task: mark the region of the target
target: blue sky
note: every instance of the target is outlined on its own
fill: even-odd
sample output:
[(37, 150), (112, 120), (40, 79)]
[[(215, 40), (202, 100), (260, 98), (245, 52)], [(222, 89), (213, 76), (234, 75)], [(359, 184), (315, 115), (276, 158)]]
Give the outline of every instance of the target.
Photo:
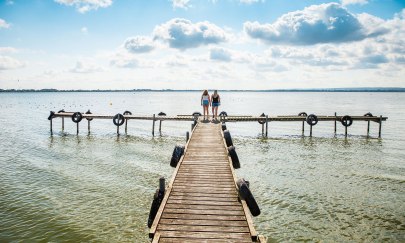
[(128, 89), (141, 88), (164, 89), (257, 89), (351, 87), (405, 87), (405, 0), (352, 0), (330, 1), (308, 0), (93, 0), (0, 0), (0, 89), (14, 88), (102, 89)]

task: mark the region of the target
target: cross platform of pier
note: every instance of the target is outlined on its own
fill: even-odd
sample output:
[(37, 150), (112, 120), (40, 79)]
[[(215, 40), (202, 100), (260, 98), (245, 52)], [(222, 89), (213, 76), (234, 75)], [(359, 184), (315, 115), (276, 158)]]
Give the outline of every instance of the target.
[(153, 242), (244, 242), (261, 241), (254, 228), (249, 210), (244, 200), (239, 200), (235, 173), (230, 160), (220, 124), (198, 122), (193, 131), (185, 147), (184, 154), (178, 163), (161, 204), (151, 227), (149, 235)]

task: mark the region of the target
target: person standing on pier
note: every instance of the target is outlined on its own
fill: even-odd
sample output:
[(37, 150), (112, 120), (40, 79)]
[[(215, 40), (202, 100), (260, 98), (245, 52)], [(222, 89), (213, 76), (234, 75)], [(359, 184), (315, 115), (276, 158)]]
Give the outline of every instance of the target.
[(208, 106), (211, 106), (211, 102), (210, 97), (208, 91), (209, 90), (204, 90), (204, 91), (201, 97), (201, 104), (203, 107), (204, 121), (205, 119), (205, 115), (207, 112), (207, 118), (208, 120), (209, 113)]
[(218, 94), (217, 90), (215, 90), (213, 95), (211, 96), (212, 106), (212, 110), (213, 118), (216, 119), (217, 119), (218, 113), (218, 108), (220, 104), (220, 96)]

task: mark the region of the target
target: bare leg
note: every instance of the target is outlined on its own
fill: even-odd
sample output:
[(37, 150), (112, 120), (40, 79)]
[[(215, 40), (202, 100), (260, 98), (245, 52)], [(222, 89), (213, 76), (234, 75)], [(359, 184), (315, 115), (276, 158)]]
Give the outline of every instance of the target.
[(218, 106), (216, 106), (215, 109), (215, 118), (217, 118), (218, 114)]

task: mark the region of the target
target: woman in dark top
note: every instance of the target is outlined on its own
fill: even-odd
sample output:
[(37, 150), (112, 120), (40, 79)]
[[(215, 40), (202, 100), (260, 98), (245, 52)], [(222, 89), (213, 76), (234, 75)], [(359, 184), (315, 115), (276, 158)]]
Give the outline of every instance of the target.
[(216, 119), (217, 119), (218, 112), (218, 108), (220, 104), (220, 96), (218, 94), (217, 90), (215, 90), (213, 95), (211, 97), (212, 106), (212, 110), (213, 118)]

